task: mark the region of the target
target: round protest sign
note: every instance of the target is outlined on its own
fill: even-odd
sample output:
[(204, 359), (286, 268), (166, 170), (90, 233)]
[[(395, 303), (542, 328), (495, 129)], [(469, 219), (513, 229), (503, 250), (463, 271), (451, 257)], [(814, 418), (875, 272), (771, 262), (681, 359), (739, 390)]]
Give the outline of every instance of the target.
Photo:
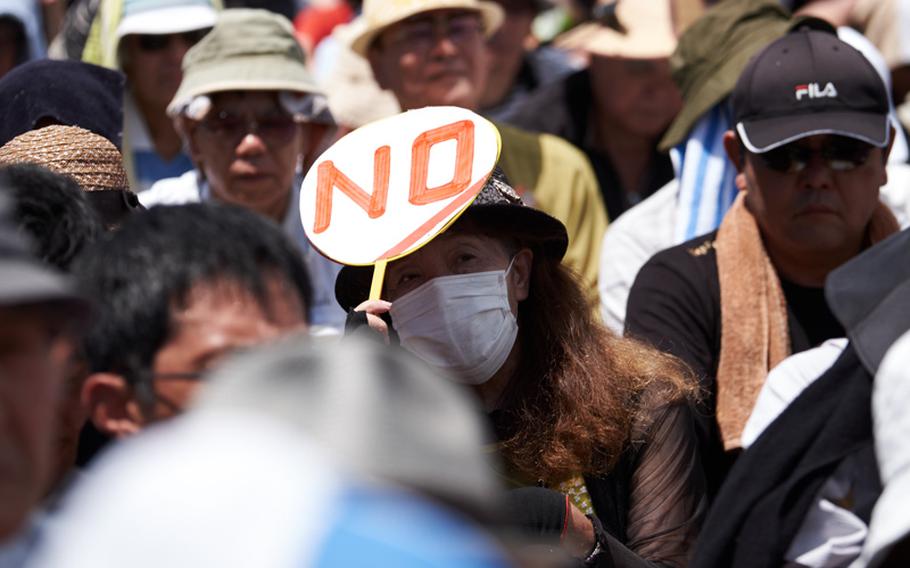
[(343, 137), (318, 158), (304, 179), (300, 194), (300, 212), (304, 229), (312, 244), (327, 257), (344, 264), (384, 266), (385, 262), (404, 256), (428, 242), (458, 217), (477, 195), (498, 161), (500, 148), (499, 133), (493, 124), (471, 111), (455, 107), (429, 107), (403, 113), (364, 126)]

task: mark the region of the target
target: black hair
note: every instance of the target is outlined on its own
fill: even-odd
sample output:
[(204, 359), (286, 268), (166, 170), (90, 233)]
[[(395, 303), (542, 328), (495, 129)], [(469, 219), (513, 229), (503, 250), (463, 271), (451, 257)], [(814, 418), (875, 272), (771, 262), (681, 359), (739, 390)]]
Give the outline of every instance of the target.
[(73, 260), (85, 246), (94, 241), (101, 232), (100, 222), (77, 182), (69, 176), (56, 173), (35, 164), (18, 164), (0, 168), (0, 186), (8, 188), (14, 200), (14, 218), (17, 226), (31, 237), (36, 256), (64, 271), (68, 271)]
[(97, 300), (97, 317), (88, 330), (84, 347), (92, 372), (111, 372), (121, 374), (134, 385), (150, 370), (155, 355), (166, 341), (172, 329), (172, 310), (184, 303), (192, 287), (200, 283), (222, 281), (234, 283), (251, 292), (266, 313), (272, 312), (267, 289), (268, 278), (278, 277), (290, 292), (297, 292), (305, 319), (311, 299), (311, 284), (300, 252), (274, 223), (248, 210), (224, 204), (190, 204), (175, 206), (160, 206), (131, 215), (118, 232), (107, 234), (84, 253), (73, 267), (85, 294)]
[(24, 63), (29, 58), (29, 49), (25, 27), (23, 23), (20, 19), (8, 14), (0, 15), (0, 27), (7, 29), (13, 36), (15, 55), (14, 62), (14, 66)]

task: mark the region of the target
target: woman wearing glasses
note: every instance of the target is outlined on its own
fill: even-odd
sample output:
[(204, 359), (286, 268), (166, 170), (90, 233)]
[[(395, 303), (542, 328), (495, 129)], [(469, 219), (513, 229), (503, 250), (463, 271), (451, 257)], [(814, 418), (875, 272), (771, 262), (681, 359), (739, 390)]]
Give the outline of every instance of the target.
[(651, 566), (652, 561), (684, 566), (705, 506), (702, 477), (687, 400), (695, 384), (681, 362), (631, 340), (614, 337), (595, 321), (575, 275), (560, 263), (568, 243), (564, 224), (546, 214), (525, 206), (498, 170), (458, 221), (419, 250), (388, 265), (381, 300), (363, 302), (370, 285), (370, 268), (344, 267), (335, 288), (339, 303), (388, 338), (473, 391), (488, 413), (498, 440), (502, 482), (513, 489), (514, 519), (558, 540), (567, 553), (594, 566)]

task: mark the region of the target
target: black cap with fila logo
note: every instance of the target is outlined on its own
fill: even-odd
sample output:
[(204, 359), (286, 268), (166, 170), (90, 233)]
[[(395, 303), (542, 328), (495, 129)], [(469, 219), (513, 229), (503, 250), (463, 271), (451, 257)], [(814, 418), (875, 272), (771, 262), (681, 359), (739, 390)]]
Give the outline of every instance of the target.
[(731, 96), (736, 130), (748, 151), (762, 153), (802, 138), (818, 134), (832, 134), (855, 138), (879, 147), (887, 146), (890, 131), (888, 94), (884, 83), (873, 67), (861, 53), (829, 32), (812, 29), (798, 29), (773, 42), (751, 60), (741, 75)]

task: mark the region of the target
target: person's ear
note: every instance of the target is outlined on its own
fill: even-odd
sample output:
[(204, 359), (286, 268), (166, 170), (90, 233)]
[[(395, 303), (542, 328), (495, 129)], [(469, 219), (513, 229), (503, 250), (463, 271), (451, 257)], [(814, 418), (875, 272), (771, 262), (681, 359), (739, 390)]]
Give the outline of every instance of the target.
[(890, 153), (892, 150), (896, 134), (895, 128), (891, 125), (890, 129), (888, 145), (882, 149), (882, 176), (879, 187), (886, 185), (888, 181), (887, 168), (887, 164), (889, 159)]
[(743, 146), (735, 132), (731, 130), (727, 130), (723, 137), (723, 143), (727, 156), (737, 169), (737, 174), (734, 179), (734, 184), (738, 191), (745, 191), (747, 187), (745, 172), (745, 151)]
[(533, 252), (527, 248), (523, 248), (514, 257), (510, 274), (514, 287), (515, 302), (519, 302), (524, 300), (528, 297), (529, 293), (531, 272), (533, 264)]
[(895, 140), (896, 134), (895, 128), (891, 125), (889, 132), (889, 140), (887, 146), (883, 150), (883, 159), (884, 163), (887, 163)]
[(744, 168), (744, 149), (738, 137), (734, 131), (728, 129), (723, 136), (723, 143), (727, 156), (740, 173)]
[(139, 431), (144, 423), (142, 412), (138, 404), (132, 396), (132, 390), (126, 380), (120, 375), (109, 373), (93, 373), (84, 381), (81, 393), (82, 406), (87, 410), (89, 418), (96, 428), (103, 433), (116, 438), (126, 437)]

